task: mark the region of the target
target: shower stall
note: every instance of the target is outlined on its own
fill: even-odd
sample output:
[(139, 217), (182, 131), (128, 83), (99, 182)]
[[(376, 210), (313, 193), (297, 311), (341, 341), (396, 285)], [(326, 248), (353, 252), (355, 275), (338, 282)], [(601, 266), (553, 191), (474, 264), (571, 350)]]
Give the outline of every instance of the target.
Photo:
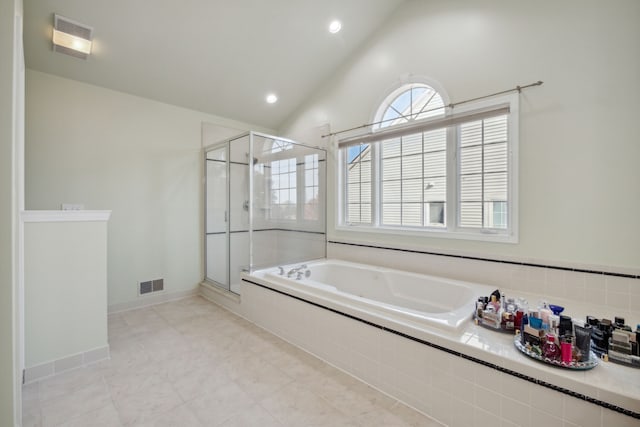
[(255, 132), (248, 132), (208, 146), (204, 150), (205, 176), (205, 280), (225, 290), (240, 294), (240, 272), (278, 265), (287, 264), (326, 257), (326, 151), (290, 140)]

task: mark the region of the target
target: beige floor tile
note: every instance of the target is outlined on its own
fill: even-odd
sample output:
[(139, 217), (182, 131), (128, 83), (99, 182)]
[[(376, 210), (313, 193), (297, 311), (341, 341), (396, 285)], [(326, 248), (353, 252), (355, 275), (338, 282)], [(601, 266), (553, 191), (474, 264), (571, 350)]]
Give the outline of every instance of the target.
[(111, 401), (108, 387), (102, 378), (82, 388), (69, 393), (57, 398), (52, 399), (44, 403), (41, 410), (43, 427), (54, 426), (71, 419), (108, 405)]
[(30, 384), (24, 385), (22, 388), (22, 402), (23, 410), (28, 410), (36, 406), (39, 410), (40, 400), (40, 382), (35, 382)]
[(378, 408), (361, 414), (353, 418), (362, 426), (391, 427), (408, 427), (411, 425), (406, 422), (400, 417), (383, 408)]
[(111, 329), (115, 329), (128, 327), (127, 323), (122, 316), (118, 313), (116, 313), (108, 315), (108, 328)]
[(42, 424), (41, 408), (40, 407), (39, 402), (35, 402), (28, 405), (27, 406), (23, 405), (22, 412), (22, 427), (40, 427)]
[(241, 341), (228, 336), (220, 335), (220, 336), (207, 340), (202, 341), (199, 345), (202, 352), (210, 358), (220, 361), (241, 357), (245, 355), (253, 354), (243, 347)]
[(242, 371), (240, 375), (235, 380), (238, 385), (248, 394), (258, 401), (262, 398), (274, 393), (285, 385), (294, 380), (281, 370), (263, 361), (259, 366), (252, 366)]
[(234, 416), (222, 424), (222, 427), (283, 427), (283, 425), (273, 417), (263, 408), (259, 405), (254, 405), (254, 406)]
[(269, 413), (282, 423), (289, 426), (306, 426), (333, 425), (339, 420), (346, 422), (348, 417), (309, 390), (305, 385), (294, 382), (285, 386), (274, 394), (263, 399), (260, 403)]
[(213, 392), (219, 387), (232, 381), (225, 371), (216, 366), (212, 361), (206, 366), (201, 366), (195, 369), (189, 371), (185, 371), (182, 375), (173, 375), (171, 381), (174, 388), (185, 402), (192, 400), (206, 393)]
[(236, 384), (233, 382), (229, 382), (210, 391), (187, 403), (187, 407), (196, 414), (201, 423), (207, 426), (216, 426), (249, 409), (255, 405), (255, 401)]
[(150, 364), (148, 365), (141, 365), (138, 370), (119, 373), (119, 374), (104, 378), (109, 387), (111, 395), (114, 400), (122, 399), (126, 396), (135, 394), (161, 383), (165, 382), (164, 378), (157, 373), (157, 366)]
[(102, 379), (102, 373), (99, 367), (93, 365), (91, 366), (74, 369), (46, 379), (39, 381), (39, 401), (43, 403), (62, 396), (67, 395), (85, 387), (93, 383), (98, 382)]
[(157, 373), (170, 382), (173, 383), (188, 374), (194, 371), (204, 370), (213, 365), (213, 361), (201, 352), (197, 351), (193, 352), (188, 352), (177, 357), (162, 361), (153, 364)]
[(166, 322), (153, 307), (147, 307), (139, 309), (126, 311), (120, 313), (121, 316), (130, 327), (140, 327), (145, 325), (157, 327)]
[(442, 424), (431, 418), (407, 406), (400, 402), (398, 402), (392, 407), (386, 410), (401, 419), (408, 425), (415, 427), (442, 427)]
[(85, 427), (89, 426), (94, 427), (120, 427), (122, 426), (117, 412), (113, 404), (111, 402), (106, 406), (79, 416), (61, 424), (59, 424), (59, 427)]
[(139, 390), (134, 394), (114, 396), (115, 405), (121, 420), (125, 426), (134, 425), (150, 420), (158, 414), (162, 412), (166, 412), (180, 406), (183, 402), (178, 394), (168, 382), (162, 382), (158, 384), (150, 384)]
[(201, 424), (195, 415), (186, 405), (182, 405), (167, 412), (160, 413), (151, 419), (145, 422), (136, 425), (136, 427), (204, 427), (209, 424)]
[(53, 425), (78, 426), (173, 426), (180, 427), (219, 426), (332, 426), (438, 426), (433, 420), (404, 405), (230, 312), (199, 297), (191, 297), (161, 305), (109, 315), (109, 328), (111, 359), (26, 386), (23, 390), (24, 411), (23, 416), (24, 425), (36, 427)]

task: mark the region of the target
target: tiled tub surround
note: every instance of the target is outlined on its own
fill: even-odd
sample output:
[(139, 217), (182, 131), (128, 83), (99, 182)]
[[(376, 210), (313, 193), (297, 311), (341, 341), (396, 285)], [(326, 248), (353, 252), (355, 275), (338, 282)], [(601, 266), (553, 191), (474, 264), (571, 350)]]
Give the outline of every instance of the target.
[(577, 303), (583, 303), (595, 311), (588, 313), (598, 317), (613, 318), (614, 315), (622, 316), (635, 328), (636, 323), (640, 323), (640, 268), (634, 269), (615, 268), (599, 266), (554, 263), (537, 260), (509, 259), (483, 259), (476, 254), (452, 252), (433, 253), (410, 248), (384, 248), (361, 243), (339, 242), (329, 242), (327, 250), (328, 257), (355, 262), (365, 263), (407, 271), (485, 284), (496, 288), (512, 290), (512, 294), (519, 294), (525, 292), (543, 295), (550, 301), (560, 300), (569, 301), (571, 309)]
[[(470, 320), (467, 327), (454, 334), (433, 328), (427, 329), (402, 321), (376, 316), (348, 305), (337, 305), (329, 301), (310, 301), (303, 292), (253, 276), (246, 276), (242, 291), (242, 300), (238, 308), (248, 319), (362, 379), (372, 385), (448, 425), (458, 426), (487, 425), (494, 421), (503, 425), (613, 426), (638, 425), (640, 410), (640, 376), (635, 369), (605, 362), (591, 371), (572, 371), (546, 366), (519, 353), (513, 345), (511, 335), (499, 333), (474, 325)], [(588, 310), (590, 306), (566, 301), (569, 315), (582, 316), (574, 310)], [(537, 302), (540, 296), (528, 294), (530, 301)], [(524, 294), (507, 288), (507, 295)], [(557, 303), (565, 302), (558, 296)]]

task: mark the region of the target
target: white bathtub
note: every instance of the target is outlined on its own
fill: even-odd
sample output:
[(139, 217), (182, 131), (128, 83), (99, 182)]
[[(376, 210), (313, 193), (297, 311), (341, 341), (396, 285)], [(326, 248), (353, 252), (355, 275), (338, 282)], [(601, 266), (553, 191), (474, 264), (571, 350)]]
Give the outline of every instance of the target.
[(307, 263), (307, 269), (311, 272), (310, 276), (299, 279), (287, 277), (286, 273), (297, 265), (283, 266), (285, 274), (281, 275), (278, 268), (268, 269), (256, 271), (251, 275), (273, 285), (277, 289), (318, 303), (329, 302), (383, 317), (387, 319), (396, 319), (454, 331), (471, 317), (478, 296), (489, 294), (494, 290), (488, 286), (466, 282), (343, 261), (329, 259)]

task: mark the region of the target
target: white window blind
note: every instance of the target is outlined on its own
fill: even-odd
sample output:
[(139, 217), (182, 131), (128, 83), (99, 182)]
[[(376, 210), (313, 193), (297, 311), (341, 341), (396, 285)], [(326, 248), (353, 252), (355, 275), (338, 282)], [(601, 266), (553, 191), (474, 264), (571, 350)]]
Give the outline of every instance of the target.
[(371, 145), (365, 144), (361, 144), (345, 149), (347, 158), (346, 161), (346, 222), (350, 224), (372, 224), (372, 158)]
[(437, 129), (382, 141), (381, 145), (382, 161), (381, 173), (382, 191), (382, 216), (381, 221), (383, 225), (418, 226), (444, 226), (444, 211), (446, 204), (446, 129)]
[[(433, 115), (421, 120), (410, 120), (390, 126), (380, 126), (374, 132), (338, 141), (342, 164), (340, 225), (357, 225), (359, 230), (403, 233), (421, 230), (439, 237), (465, 238), (508, 242), (517, 241), (516, 193), (517, 185), (517, 119), (518, 101), (516, 94), (477, 103), (476, 108), (469, 104), (452, 114), (437, 117)], [(411, 88), (411, 92), (394, 91), (394, 101), (383, 103), (379, 110), (385, 114), (404, 96), (410, 101), (426, 94)]]
[[(499, 116), (459, 125), (459, 143), (458, 147), (459, 157), (459, 180), (460, 192), (459, 223), (461, 227), (488, 228), (506, 228), (506, 211), (496, 203), (508, 203), (508, 162), (507, 115)], [(498, 217), (494, 217), (494, 210), (496, 206), (501, 213)]]

